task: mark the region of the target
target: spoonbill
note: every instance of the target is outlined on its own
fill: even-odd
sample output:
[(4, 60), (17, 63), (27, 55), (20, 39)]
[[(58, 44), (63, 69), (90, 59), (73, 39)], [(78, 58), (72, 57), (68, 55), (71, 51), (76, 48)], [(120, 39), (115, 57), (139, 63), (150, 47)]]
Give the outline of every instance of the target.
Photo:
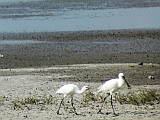
[(120, 89), (124, 83), (125, 81), (126, 85), (127, 83), (128, 89), (132, 89), (131, 88), (129, 84), (126, 80), (123, 73), (119, 73), (118, 78), (109, 80), (110, 81), (107, 81), (102, 85), (98, 87), (99, 91), (98, 89), (98, 93), (103, 92), (107, 93), (108, 95), (105, 97), (101, 107), (98, 112), (98, 114), (102, 114), (101, 110), (102, 111), (103, 104), (104, 106), (105, 101), (109, 95), (110, 97), (111, 95), (111, 104), (114, 115), (118, 115), (115, 113), (115, 111), (113, 107), (112, 94)]
[(60, 103), (59, 107), (57, 111), (57, 114), (59, 114), (59, 111), (61, 107), (61, 105), (64, 99), (67, 95), (70, 95), (71, 99), (71, 104), (74, 110), (74, 112), (77, 116), (78, 115), (74, 106), (73, 105), (73, 95), (77, 93), (80, 94), (84, 92), (89, 89), (89, 86), (85, 86), (81, 88), (83, 89), (80, 90), (77, 85), (71, 84), (67, 84), (63, 86), (56, 91), (56, 94), (63, 94), (63, 97)]

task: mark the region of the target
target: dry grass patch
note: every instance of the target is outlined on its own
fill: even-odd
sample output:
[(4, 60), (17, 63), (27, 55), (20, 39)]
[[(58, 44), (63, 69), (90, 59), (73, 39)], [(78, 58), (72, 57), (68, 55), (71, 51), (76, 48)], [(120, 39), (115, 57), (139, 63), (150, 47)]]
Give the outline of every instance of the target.
[(95, 101), (93, 102), (98, 101), (103, 101), (104, 97), (103, 95), (99, 94), (95, 94), (89, 91), (88, 91), (83, 95), (82, 100), (82, 102), (86, 104), (87, 103), (91, 101)]
[[(156, 89), (141, 89), (143, 90), (136, 91), (125, 93), (124, 94), (120, 93), (115, 95), (115, 100), (119, 102), (121, 104), (126, 104), (141, 105), (148, 104), (152, 105), (155, 104), (159, 104), (160, 102), (160, 95), (157, 91)], [(98, 101), (102, 102), (105, 96), (104, 95), (96, 94), (93, 93), (89, 91), (90, 92), (87, 92), (83, 95), (82, 100), (83, 103), (87, 103), (92, 101), (96, 102), (94, 101)]]
[(39, 97), (34, 96), (30, 96), (23, 99), (16, 99), (12, 101), (12, 102), (14, 109), (18, 108), (22, 108), (23, 105), (31, 104), (36, 105), (40, 105), (53, 104), (53, 99), (56, 98), (51, 95), (47, 96)]
[(160, 103), (160, 95), (157, 91), (156, 89), (142, 89), (142, 90), (131, 92), (129, 92), (125, 94), (118, 94), (116, 97), (116, 101), (117, 99), (119, 103), (122, 104), (126, 104), (141, 105), (148, 104), (152, 105), (155, 104)]

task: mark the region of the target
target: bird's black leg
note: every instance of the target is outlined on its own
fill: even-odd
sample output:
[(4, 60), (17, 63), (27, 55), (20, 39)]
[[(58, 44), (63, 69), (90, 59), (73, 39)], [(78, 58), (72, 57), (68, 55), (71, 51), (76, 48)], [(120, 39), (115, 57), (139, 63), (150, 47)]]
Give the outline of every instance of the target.
[(74, 106), (72, 105), (74, 104), (73, 101), (73, 97), (71, 97), (71, 104), (73, 108), (76, 115), (78, 115)]
[(63, 103), (64, 98), (63, 98), (60, 103), (60, 105), (57, 111), (57, 114), (59, 114), (59, 111), (61, 107), (62, 101)]
[(112, 95), (111, 96), (111, 104), (113, 112), (114, 115), (117, 116), (119, 115), (117, 114), (116, 114), (114, 109), (113, 106)]
[(104, 104), (107, 98), (110, 94), (110, 93), (107, 94), (109, 95), (105, 97), (101, 107), (98, 112), (98, 114), (103, 114), (101, 111)]

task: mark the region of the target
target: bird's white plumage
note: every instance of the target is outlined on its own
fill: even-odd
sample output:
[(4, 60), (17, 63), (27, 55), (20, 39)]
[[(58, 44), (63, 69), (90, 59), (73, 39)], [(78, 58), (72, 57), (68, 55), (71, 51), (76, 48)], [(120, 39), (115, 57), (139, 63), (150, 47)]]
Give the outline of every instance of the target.
[(56, 91), (56, 94), (59, 94), (57, 93), (65, 95), (64, 96), (64, 97), (61, 102), (59, 108), (57, 112), (58, 115), (59, 113), (59, 112), (63, 99), (68, 95), (70, 95), (71, 99), (71, 104), (73, 108), (75, 113), (77, 114), (74, 106), (73, 105), (73, 95), (77, 93), (80, 93), (78, 94), (85, 92), (88, 88), (89, 90), (88, 86), (81, 87), (83, 88), (80, 90), (77, 85), (71, 84), (66, 84), (68, 85), (64, 85)]
[(102, 105), (98, 112), (99, 113), (103, 113), (101, 111), (104, 103), (105, 103), (106, 98), (110, 95), (111, 97), (111, 103), (113, 111), (113, 112), (116, 116), (113, 106), (112, 97), (112, 93), (113, 93), (120, 89), (124, 83), (125, 81), (127, 85), (130, 89), (130, 86), (127, 81), (126, 81), (123, 73), (119, 73), (118, 78), (116, 79), (112, 79), (108, 81), (107, 81), (102, 85), (98, 87), (98, 94), (100, 92), (104, 92), (108, 93), (108, 96), (105, 97)]
[(99, 89), (98, 92), (98, 93), (101, 92), (109, 92), (111, 95), (114, 91), (115, 93), (124, 83), (124, 79), (122, 78), (124, 75), (125, 74), (121, 73), (119, 74), (119, 78), (113, 79), (110, 80), (105, 82), (104, 84), (97, 88)]
[(64, 85), (56, 91), (56, 95), (57, 93), (61, 93), (65, 95), (71, 95), (71, 96), (77, 93), (82, 93), (89, 88), (87, 87), (89, 86), (85, 86), (80, 90), (77, 85), (71, 84), (66, 84), (68, 85)]
[(109, 93), (107, 92), (111, 93), (116, 91), (117, 89), (118, 91), (118, 83), (117, 79), (112, 79), (108, 81), (107, 81), (102, 85), (99, 87), (98, 86), (98, 90), (99, 88), (98, 93), (101, 92), (105, 92)]
[(68, 94), (72, 96), (72, 95), (76, 93), (74, 93), (76, 87), (78, 86), (71, 84), (66, 84), (68, 85), (64, 85), (56, 91), (56, 94), (59, 93), (65, 94), (64, 95), (65, 98), (67, 94), (68, 96)]

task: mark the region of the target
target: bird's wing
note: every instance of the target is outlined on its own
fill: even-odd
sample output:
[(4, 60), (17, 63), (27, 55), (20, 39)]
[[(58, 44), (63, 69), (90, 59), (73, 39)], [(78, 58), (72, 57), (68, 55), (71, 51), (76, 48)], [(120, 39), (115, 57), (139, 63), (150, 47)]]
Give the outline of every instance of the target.
[(102, 85), (99, 87), (97, 88), (99, 88), (98, 93), (103, 91), (106, 92), (114, 91), (116, 89), (117, 85), (117, 80), (115, 79), (110, 79), (112, 80), (107, 81)]
[(72, 93), (70, 92), (74, 91), (74, 87), (69, 84), (67, 85), (65, 85), (61, 87), (61, 88), (56, 91), (56, 93), (60, 93), (67, 94)]

